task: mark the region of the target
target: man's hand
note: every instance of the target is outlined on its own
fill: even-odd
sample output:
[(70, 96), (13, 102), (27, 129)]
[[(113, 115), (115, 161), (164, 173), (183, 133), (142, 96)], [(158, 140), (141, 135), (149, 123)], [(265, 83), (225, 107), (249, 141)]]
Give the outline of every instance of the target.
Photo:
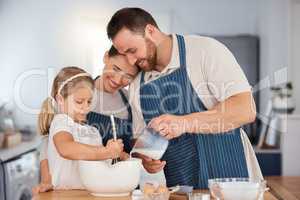
[(184, 116), (179, 116), (167, 114), (164, 114), (160, 116), (152, 119), (149, 123), (148, 125), (151, 129), (152, 128), (162, 136), (169, 140), (180, 136), (184, 133), (188, 132), (188, 118)]
[(156, 173), (162, 171), (166, 164), (166, 161), (156, 160), (150, 158), (144, 155), (137, 153), (132, 154), (136, 157), (140, 158), (142, 159), (142, 163), (147, 172), (152, 173)]

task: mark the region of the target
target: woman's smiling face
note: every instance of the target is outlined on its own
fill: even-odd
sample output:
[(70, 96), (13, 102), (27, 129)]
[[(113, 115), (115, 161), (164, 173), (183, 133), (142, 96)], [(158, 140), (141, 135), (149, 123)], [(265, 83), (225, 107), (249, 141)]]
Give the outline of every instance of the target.
[(129, 85), (130, 82), (134, 79), (138, 72), (138, 68), (135, 66), (130, 65), (125, 56), (121, 55), (117, 55), (109, 57), (108, 55), (105, 55), (104, 60), (105, 66), (103, 72), (103, 82), (105, 90), (112, 93), (116, 92), (116, 91)]

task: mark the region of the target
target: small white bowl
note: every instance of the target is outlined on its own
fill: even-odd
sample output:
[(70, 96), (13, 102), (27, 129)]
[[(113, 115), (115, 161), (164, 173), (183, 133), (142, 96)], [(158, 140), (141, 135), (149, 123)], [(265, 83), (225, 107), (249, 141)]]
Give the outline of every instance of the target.
[(126, 161), (120, 161), (113, 165), (106, 161), (79, 161), (79, 169), (81, 180), (86, 189), (93, 195), (96, 196), (110, 197), (117, 196), (128, 196), (137, 186), (139, 181), (142, 164), (141, 160), (136, 158), (132, 158)]
[(263, 181), (251, 181), (247, 178), (218, 178), (216, 179), (210, 179), (208, 180), (210, 192), (213, 197), (225, 200), (258, 200), (262, 199), (264, 193), (266, 189), (266, 181), (262, 180)]

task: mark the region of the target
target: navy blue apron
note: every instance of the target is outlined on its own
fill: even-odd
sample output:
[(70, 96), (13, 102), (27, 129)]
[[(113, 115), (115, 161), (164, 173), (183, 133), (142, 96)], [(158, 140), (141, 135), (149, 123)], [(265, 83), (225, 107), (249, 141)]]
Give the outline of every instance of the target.
[[(179, 137), (170, 140), (168, 148), (162, 158), (166, 163), (164, 170), (168, 186), (183, 185), (190, 185), (197, 189), (203, 189), (208, 187), (208, 179), (214, 178), (237, 177), (248, 177), (248, 172), (241, 136), (240, 129), (238, 128), (227, 133), (209, 134), (189, 134), (185, 133)], [(193, 88), (188, 76), (186, 68), (185, 41), (182, 36), (177, 35), (179, 49), (180, 67), (173, 72), (169, 74), (152, 81), (145, 83), (144, 78), (145, 73), (143, 71), (141, 76), (140, 101), (144, 119), (147, 125), (150, 120), (163, 114), (184, 115), (196, 112), (202, 112), (207, 110), (199, 97)]]
[[(132, 126), (131, 128), (132, 120), (132, 114), (130, 106), (128, 102), (127, 98), (121, 89), (120, 88), (119, 92), (125, 105), (127, 106), (128, 115), (128, 119), (122, 119), (115, 117), (115, 122), (117, 133), (117, 135), (118, 139), (122, 139), (124, 144), (124, 150), (128, 153), (130, 153), (132, 147), (131, 143), (132, 135)], [(92, 126), (96, 127), (99, 131), (102, 137), (103, 146), (104, 145), (106, 145), (108, 140), (113, 138), (111, 121), (110, 120), (110, 116), (94, 112), (90, 112), (87, 116), (87, 123)]]

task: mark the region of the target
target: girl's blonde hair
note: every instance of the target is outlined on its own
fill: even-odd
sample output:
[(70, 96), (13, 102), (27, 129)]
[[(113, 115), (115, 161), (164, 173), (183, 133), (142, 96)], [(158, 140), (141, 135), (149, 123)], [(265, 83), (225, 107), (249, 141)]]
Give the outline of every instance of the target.
[[(51, 97), (49, 97), (43, 101), (41, 110), (38, 117), (38, 130), (41, 134), (42, 135), (46, 135), (49, 133), (49, 129), (52, 121), (56, 112), (56, 110), (54, 107), (53, 102), (56, 96), (61, 85), (68, 79), (78, 74), (85, 73), (86, 73), (86, 71), (80, 68), (76, 67), (66, 67), (62, 69), (59, 72), (56, 76), (52, 84)], [(92, 90), (93, 88), (94, 90), (94, 80), (89, 76), (79, 76), (69, 81), (62, 87), (60, 91), (60, 96), (61, 94), (63, 98), (67, 98), (70, 94), (71, 89), (75, 87), (78, 83), (84, 82), (88, 83)]]

